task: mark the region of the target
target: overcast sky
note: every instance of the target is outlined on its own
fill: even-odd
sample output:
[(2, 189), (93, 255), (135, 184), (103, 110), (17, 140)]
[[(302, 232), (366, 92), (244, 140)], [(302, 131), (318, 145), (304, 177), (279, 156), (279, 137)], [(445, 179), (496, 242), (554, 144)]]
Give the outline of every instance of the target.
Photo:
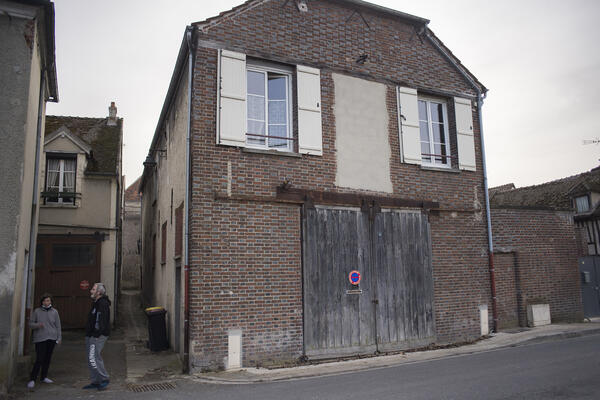
[[(597, 42), (600, 37), (600, 26), (596, 20), (600, 13), (600, 1), (592, 0), (512, 0), (494, 1), (472, 0), (375, 0), (374, 3), (431, 20), (429, 27), (489, 90), (483, 109), (483, 117), (489, 184), (495, 186), (512, 182), (519, 187), (541, 183), (586, 171), (599, 165), (600, 144), (583, 145), (583, 139), (600, 139), (600, 53)], [(56, 13), (56, 54), (60, 103), (48, 103), (47, 114), (92, 117), (106, 117), (110, 101), (116, 101), (119, 116), (124, 118), (124, 171), (127, 186), (140, 175), (163, 103), (186, 25), (213, 16), (244, 2), (240, 0), (207, 1), (203, 0), (54, 0)]]

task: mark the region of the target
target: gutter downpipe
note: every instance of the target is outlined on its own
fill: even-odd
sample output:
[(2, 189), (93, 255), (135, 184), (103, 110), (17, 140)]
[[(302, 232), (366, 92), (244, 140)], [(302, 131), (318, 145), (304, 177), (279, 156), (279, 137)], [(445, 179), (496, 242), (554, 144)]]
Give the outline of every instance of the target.
[(43, 130), (43, 115), (46, 87), (46, 75), (47, 71), (44, 67), (41, 72), (40, 92), (38, 105), (37, 128), (34, 179), (32, 197), (32, 206), (30, 228), (29, 247), (27, 265), (25, 272), (26, 276), (23, 281), (24, 286), (23, 288), (21, 304), (21, 324), (18, 353), (22, 355), (27, 354), (28, 336), (26, 331), (28, 328), (28, 322), (32, 307), (33, 272), (36, 253), (37, 233), (39, 210), (39, 174), (42, 134)]
[(486, 213), (486, 218), (488, 238), (488, 253), (490, 281), (492, 300), (493, 326), (493, 332), (497, 332), (498, 326), (497, 300), (496, 289), (493, 240), (488, 185), (486, 161), (482, 117), (482, 109), (484, 101), (487, 95), (487, 91), (483, 93), (477, 84), (464, 71), (441, 47), (430, 35), (428, 28), (426, 23), (423, 27), (423, 31), (428, 39), (433, 45), (461, 74), (471, 85), (477, 93), (477, 109), (480, 134), (482, 158), (482, 163), (484, 183), (484, 194)]
[(190, 187), (191, 171), (190, 148), (191, 144), (192, 102), (192, 81), (193, 63), (194, 57), (192, 43), (192, 26), (186, 27), (186, 37), (188, 49), (188, 120), (186, 136), (186, 172), (184, 224), (184, 230), (185, 234), (184, 241), (184, 336), (183, 373), (189, 373), (191, 369), (189, 351), (190, 353), (190, 331), (189, 320), (190, 316), (189, 301), (189, 282), (190, 278), (189, 263), (189, 222), (190, 202), (191, 192)]

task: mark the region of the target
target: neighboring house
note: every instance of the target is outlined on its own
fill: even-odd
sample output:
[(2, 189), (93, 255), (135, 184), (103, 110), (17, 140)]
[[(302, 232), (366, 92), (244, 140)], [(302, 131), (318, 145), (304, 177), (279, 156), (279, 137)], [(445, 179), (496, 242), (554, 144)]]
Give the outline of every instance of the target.
[(0, 182), (2, 189), (0, 196), (0, 307), (2, 318), (0, 325), (0, 398), (4, 396), (14, 381), (18, 357), (27, 352), (26, 338), (27, 334), (26, 323), (29, 313), (36, 302), (32, 302), (32, 272), (35, 255), (39, 194), (36, 189), (39, 173), (46, 101), (58, 102), (57, 79), (55, 65), (54, 4), (50, 1), (22, 0), (18, 1), (2, 0), (0, 4), (0, 105), (0, 172)]
[(84, 328), (90, 304), (89, 289), (95, 282), (103, 282), (113, 303), (113, 318), (116, 311), (116, 297), (121, 255), (122, 143), (122, 119), (116, 117), (116, 106), (111, 102), (108, 118), (89, 118), (62, 116), (47, 116), (44, 142), (40, 188), (42, 199), (40, 212), (37, 249), (35, 291), (36, 295), (46, 292), (52, 293), (55, 307), (60, 310), (63, 328)]
[(252, 0), (216, 17), (191, 25), (186, 31), (169, 88), (148, 155), (140, 187), (142, 193), (143, 289), (146, 303), (166, 307), (169, 340), (191, 369), (235, 368), (280, 363), (304, 357), (314, 358), (389, 351), (478, 338), (489, 331), (486, 307), (492, 303), (485, 209), (485, 188), (480, 119), (484, 87), (427, 27), (428, 20), (358, 0), (309, 2), (277, 0)]
[(124, 199), (123, 216), (123, 226), (122, 230), (123, 234), (121, 281), (120, 289), (141, 289), (141, 283), (141, 195), (139, 191), (139, 187), (141, 176), (125, 189)]
[[(549, 304), (552, 321), (580, 321), (583, 316), (578, 261), (586, 252), (582, 237), (582, 231), (573, 220), (584, 218), (583, 209), (591, 210), (591, 199), (598, 200), (598, 194), (589, 189), (597, 190), (598, 184), (594, 183), (600, 176), (600, 169), (586, 173), (534, 186), (516, 188), (511, 184), (489, 189), (495, 252), (498, 307), (500, 327), (525, 326), (527, 322), (527, 308), (528, 304), (544, 303)], [(589, 229), (588, 237), (590, 255), (595, 247), (593, 230)], [(576, 214), (576, 206), (582, 213)]]

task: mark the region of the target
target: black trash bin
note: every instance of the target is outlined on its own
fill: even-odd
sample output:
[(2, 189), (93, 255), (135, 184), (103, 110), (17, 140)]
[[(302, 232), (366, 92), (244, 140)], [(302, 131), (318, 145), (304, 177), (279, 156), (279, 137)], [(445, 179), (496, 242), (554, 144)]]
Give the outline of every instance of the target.
[(151, 307), (144, 309), (148, 319), (148, 329), (149, 341), (148, 346), (151, 351), (160, 351), (168, 348), (168, 344), (166, 330), (166, 319), (165, 321), (166, 310), (162, 307)]

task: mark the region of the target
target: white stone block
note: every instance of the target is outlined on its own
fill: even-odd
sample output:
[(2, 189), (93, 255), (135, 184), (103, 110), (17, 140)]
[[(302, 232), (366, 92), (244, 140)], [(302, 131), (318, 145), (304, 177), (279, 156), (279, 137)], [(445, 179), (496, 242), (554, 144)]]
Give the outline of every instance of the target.
[(551, 321), (549, 304), (532, 304), (527, 306), (527, 314), (528, 326), (533, 327), (551, 324)]
[(485, 336), (489, 334), (488, 308), (487, 304), (484, 304), (479, 306), (480, 318), (480, 324), (481, 336)]
[(241, 369), (242, 344), (242, 330), (230, 330), (228, 333), (228, 356), (226, 364), (226, 369), (230, 370)]

